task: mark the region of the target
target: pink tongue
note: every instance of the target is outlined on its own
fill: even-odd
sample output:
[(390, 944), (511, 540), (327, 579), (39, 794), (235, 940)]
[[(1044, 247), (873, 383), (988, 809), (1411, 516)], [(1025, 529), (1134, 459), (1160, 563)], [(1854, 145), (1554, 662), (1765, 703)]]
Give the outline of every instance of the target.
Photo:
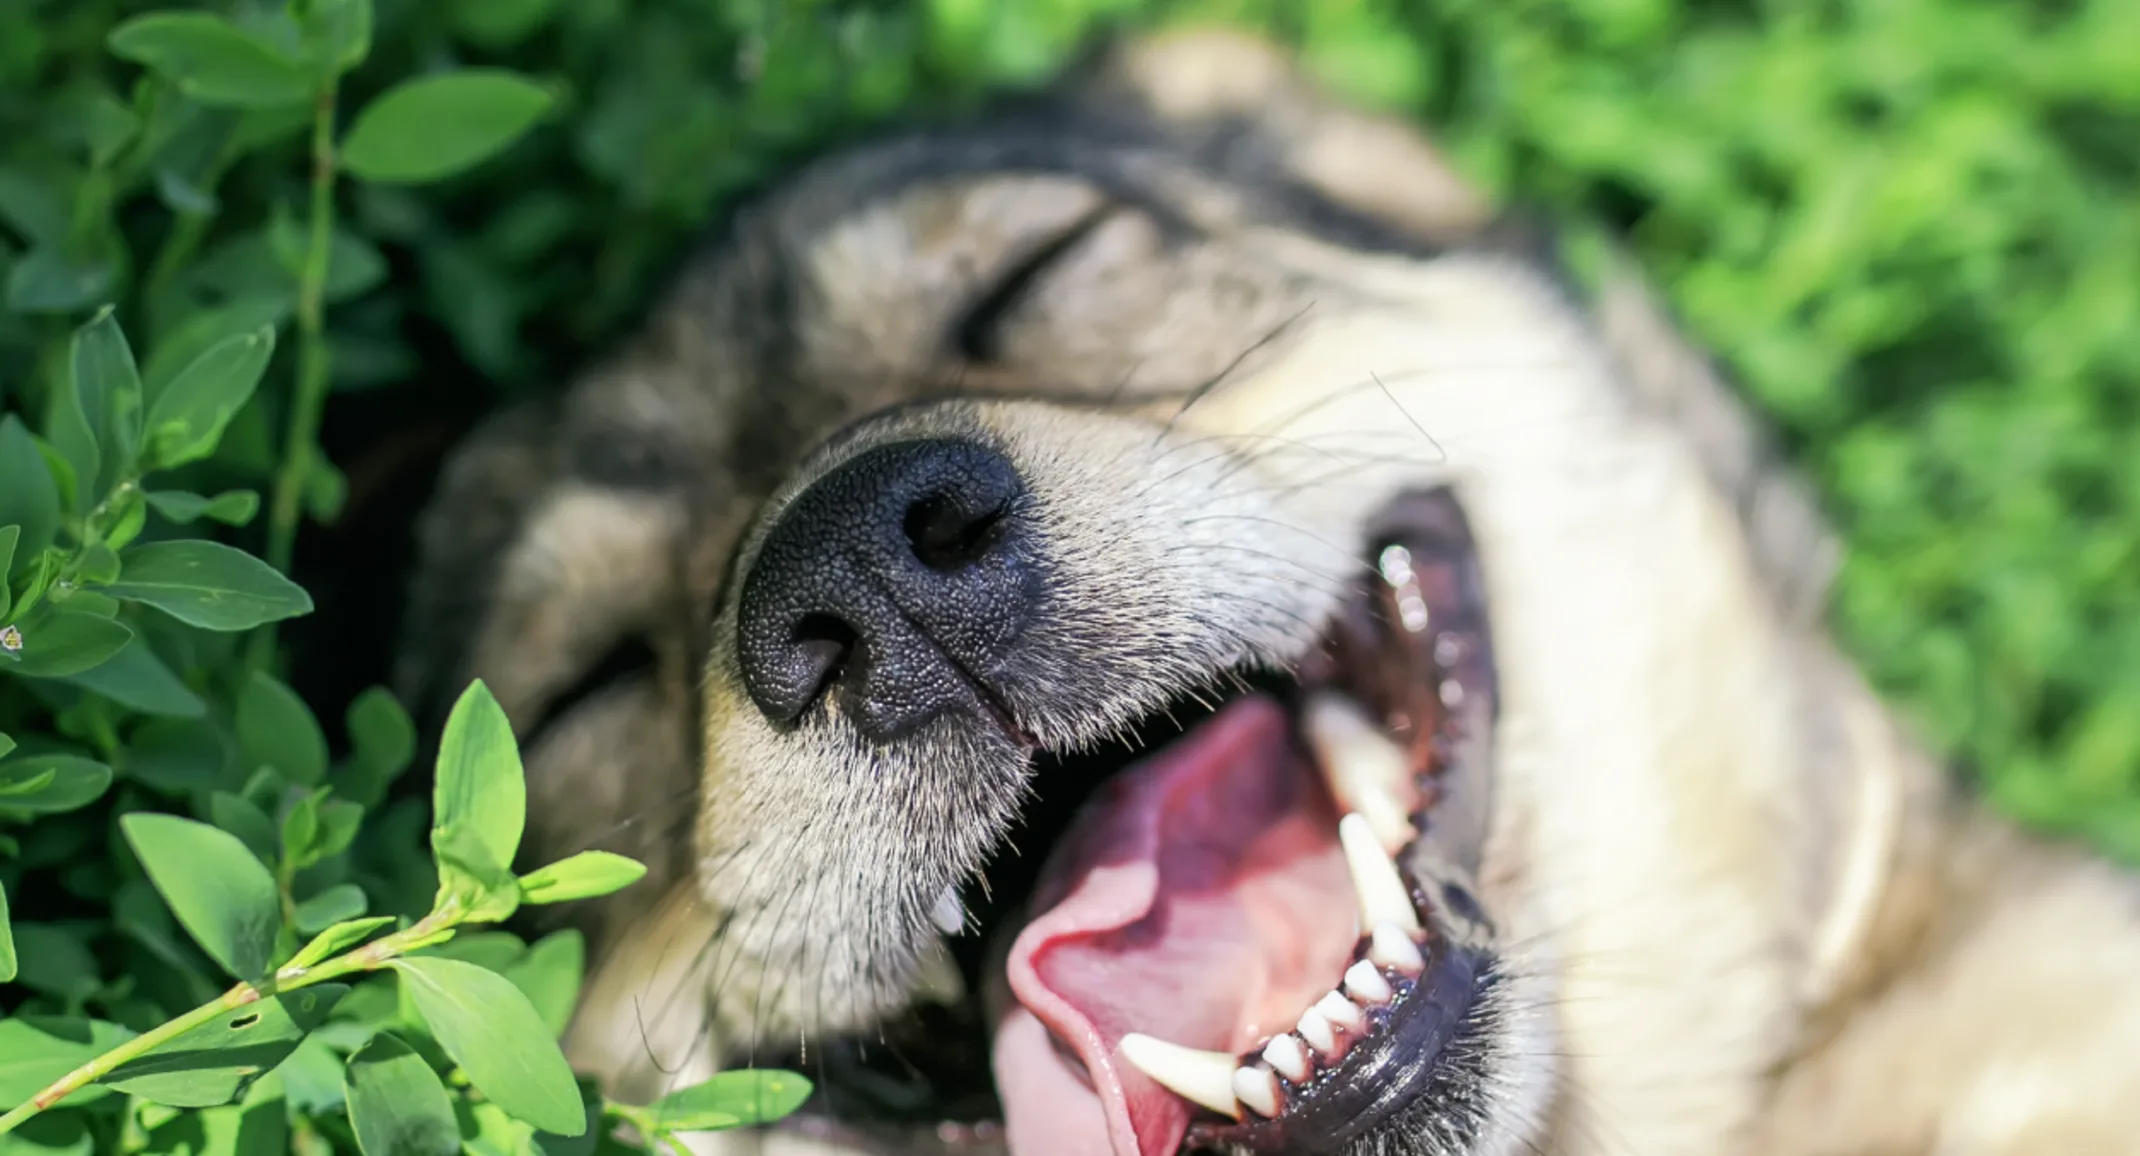
[[(992, 1055), (1012, 1151), (1022, 1156), (1172, 1156), (1189, 1126), (1192, 1107), (1120, 1058), (1118, 1040), (1134, 1031), (1193, 1048), (1238, 1053), (1289, 1027), (1342, 973), (1358, 934), (1349, 880), (1335, 835), (1336, 815), (1311, 766), (1291, 747), (1282, 710), (1268, 698), (1252, 697), (1237, 702), (1152, 758), (1104, 785), (1050, 858), (1034, 897), (1036, 916), (1019, 934), (1008, 959), (1008, 981), (1018, 1003), (998, 1026)], [(1077, 1055), (1069, 1061), (1048, 1032)], [(1092, 1086), (1071, 1064), (1082, 1061)]]

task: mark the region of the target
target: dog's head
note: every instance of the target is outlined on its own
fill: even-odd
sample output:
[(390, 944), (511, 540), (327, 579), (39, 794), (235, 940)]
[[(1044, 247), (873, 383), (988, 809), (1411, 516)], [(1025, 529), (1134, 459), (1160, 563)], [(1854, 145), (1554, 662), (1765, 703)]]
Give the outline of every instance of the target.
[(1532, 257), (1493, 237), (1476, 202), (1409, 130), (1323, 102), (1263, 49), (1209, 36), (1143, 45), (1067, 95), (856, 148), (811, 167), (743, 213), (640, 338), (560, 398), (500, 418), (460, 455), (426, 524), (406, 686), (433, 703), (480, 675), (502, 699), (527, 745), (534, 845), (543, 855), (611, 845), (651, 863), (645, 894), (587, 913), (599, 958), (571, 1044), (579, 1062), (645, 1092), (679, 1064), (805, 1063), (848, 1134), (952, 1144), (1004, 1135), (1017, 1153), (1172, 1152), (1186, 1143), (1263, 1151), (1501, 1153), (1536, 1145), (1693, 1151), (1742, 1125), (1808, 1010), (1847, 981), (1880, 805), (1853, 771), (1893, 741), (1810, 628), (1824, 539), (1794, 488), (1768, 471), (1742, 414), (1627, 283), (1584, 307)]

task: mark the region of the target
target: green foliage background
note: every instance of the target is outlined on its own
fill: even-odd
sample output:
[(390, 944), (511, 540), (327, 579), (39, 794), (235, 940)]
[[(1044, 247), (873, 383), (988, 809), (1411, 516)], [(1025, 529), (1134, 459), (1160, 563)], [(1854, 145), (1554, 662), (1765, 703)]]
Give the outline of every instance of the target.
[[(1789, 439), (1848, 538), (1836, 614), (1847, 644), (1885, 689), (2011, 813), (2140, 862), (2140, 6), (2125, 0), (1829, 0), (1749, 2), (1466, 0), (377, 0), (370, 56), (342, 85), (340, 123), (395, 82), (460, 67), (514, 68), (552, 91), (556, 104), (511, 149), (441, 183), (341, 182), (324, 305), (332, 394), (322, 437), (332, 456), (358, 422), (470, 413), (558, 378), (623, 328), (721, 206), (801, 153), (890, 117), (1044, 79), (1101, 27), (1213, 20), (1262, 28), (1300, 45), (1313, 70), (1350, 96), (1430, 121), (1466, 172), (1503, 196), (1620, 235)], [(111, 30), (154, 5), (130, 0), (15, 0), (0, 7), (0, 409), (42, 433), (76, 331), (107, 303), (152, 378), (199, 354), (205, 327), (274, 326), (275, 360), (210, 457), (178, 477), (203, 496), (302, 481), (297, 580), (321, 594), (334, 576), (305, 543), (332, 537), (354, 483), (331, 465), (293, 471), (285, 435), (300, 369), (292, 321), (309, 210), (308, 107), (243, 114), (204, 108), (111, 53)], [(139, 1028), (205, 997), (215, 972), (173, 929), (112, 826), (118, 812), (154, 808), (228, 821), (233, 799), (283, 822), (309, 778), (362, 810), (362, 832), (285, 883), (310, 897), (353, 886), (370, 913), (420, 916), (436, 883), (420, 854), (425, 801), (393, 783), (408, 758), (405, 718), (386, 695), (315, 679), (310, 709), (287, 689), (291, 666), (342, 664), (332, 630), (296, 631), (283, 657), (125, 605), (168, 680), (129, 670), (54, 681), (0, 676), (0, 727), (28, 756), (94, 759), (118, 776), (94, 807), (41, 818), (0, 804), (0, 873), (22, 942), (22, 975), (0, 988), (0, 1011), (88, 1012)], [(149, 517), (144, 540), (213, 537), (274, 557), (266, 525), (236, 504), (218, 524)], [(509, 973), (537, 954), (508, 936), (469, 949)], [(238, 0), (202, 6), (265, 29), (282, 6)], [(546, 948), (544, 984), (577, 982), (570, 944)], [(351, 654), (356, 685), (380, 677), (376, 654)]]

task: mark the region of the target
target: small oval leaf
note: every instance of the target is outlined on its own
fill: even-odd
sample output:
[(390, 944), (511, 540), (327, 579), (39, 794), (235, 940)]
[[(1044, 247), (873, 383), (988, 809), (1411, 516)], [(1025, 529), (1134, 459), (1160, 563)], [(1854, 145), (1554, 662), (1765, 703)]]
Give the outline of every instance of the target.
[(341, 148), (342, 164), (359, 178), (382, 183), (425, 183), (460, 172), (503, 150), (535, 122), (554, 102), (549, 92), (516, 73), (492, 69), (467, 69), (403, 82), (372, 101), (358, 115)]
[(204, 105), (245, 108), (275, 107), (305, 101), (312, 96), (311, 82), (298, 64), (272, 46), (217, 15), (198, 12), (154, 12), (123, 22), (109, 36), (108, 45), (114, 54), (158, 73), (186, 96)]
[(20, 650), (11, 654), (0, 652), (0, 670), (12, 670), (20, 674), (53, 678), (66, 677), (88, 671), (113, 657), (134, 637), (131, 629), (107, 617), (80, 611), (55, 611), (18, 626)]
[(38, 755), (14, 759), (0, 765), (0, 807), (31, 813), (50, 814), (76, 810), (100, 798), (112, 782), (113, 772), (102, 763), (71, 755)]
[(457, 1156), (462, 1140), (451, 1102), (439, 1077), (417, 1052), (395, 1036), (381, 1032), (348, 1058), (344, 1101), (362, 1156)]
[(150, 878), (180, 922), (207, 954), (231, 973), (251, 983), (266, 976), (281, 923), (278, 889), (266, 867), (235, 836), (211, 826), (172, 815), (134, 812), (119, 819), (122, 830)]
[(300, 587), (262, 561), (236, 549), (214, 542), (187, 539), (154, 543), (133, 548), (123, 555), (120, 577), (103, 591), (111, 596), (152, 606), (187, 624), (214, 631), (238, 631), (311, 612), (312, 598)]
[(531, 872), (520, 879), (521, 902), (528, 904), (556, 903), (611, 894), (637, 881), (646, 874), (645, 866), (630, 858), (603, 851), (596, 850), (579, 853)]
[(514, 1116), (543, 1130), (563, 1136), (584, 1135), (587, 1125), (579, 1089), (558, 1045), (527, 997), (506, 978), (472, 963), (437, 957), (413, 957), (392, 961), (417, 1009), (445, 1052), (460, 1066), (474, 1086)]
[(812, 1093), (812, 1084), (802, 1076), (787, 1071), (751, 1069), (720, 1073), (705, 1082), (667, 1094), (643, 1110), (649, 1119), (664, 1131), (702, 1131), (774, 1122), (796, 1111)]

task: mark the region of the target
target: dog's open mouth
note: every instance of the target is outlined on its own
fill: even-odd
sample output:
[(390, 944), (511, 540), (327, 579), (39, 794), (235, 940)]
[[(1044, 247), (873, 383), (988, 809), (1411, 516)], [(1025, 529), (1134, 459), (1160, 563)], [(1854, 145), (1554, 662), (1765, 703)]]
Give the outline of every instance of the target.
[[(1159, 718), (1167, 742), (1042, 761), (1023, 826), (978, 883), (942, 912), (977, 996), (963, 1012), (974, 1047), (947, 1046), (941, 1021), (920, 1047), (899, 1047), (896, 1068), (931, 1089), (905, 1107), (969, 1122), (937, 1128), (940, 1139), (1006, 1140), (1016, 1156), (1170, 1155), (1186, 1147), (1312, 1152), (1341, 1150), (1460, 1085), (1437, 1077), (1487, 978), (1484, 920), (1471, 883), (1484, 833), (1495, 687), (1484, 597), (1471, 537), (1454, 498), (1439, 490), (1402, 496), (1377, 521), (1365, 572), (1317, 651), (1282, 679), (1259, 679), (1182, 726)], [(850, 1053), (818, 1057), (829, 1103), (867, 1066)], [(971, 1085), (992, 1074), (994, 1110)]]

